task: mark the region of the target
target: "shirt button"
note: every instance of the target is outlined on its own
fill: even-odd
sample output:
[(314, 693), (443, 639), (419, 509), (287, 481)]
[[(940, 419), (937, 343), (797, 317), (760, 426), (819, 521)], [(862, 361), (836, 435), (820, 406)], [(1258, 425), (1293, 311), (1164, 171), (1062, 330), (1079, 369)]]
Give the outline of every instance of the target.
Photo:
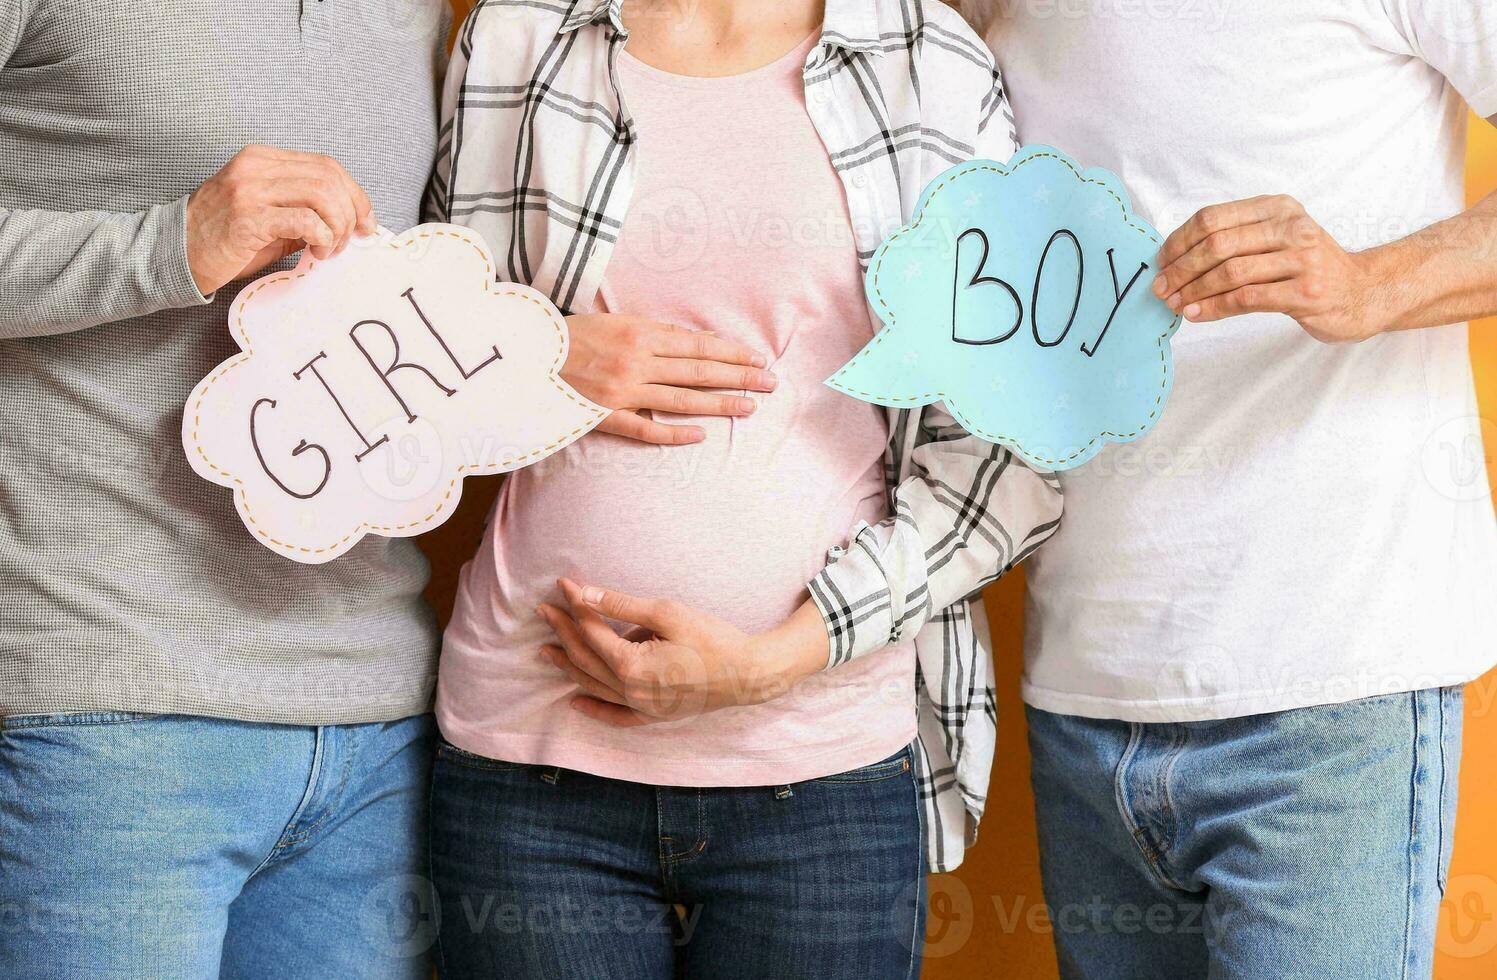
[(858, 173), (852, 176), (852, 183), (854, 187), (861, 188), (865, 187), (867, 183), (867, 178), (865, 174), (861, 173)]
[(815, 90), (812, 97), (814, 102), (819, 105), (825, 105), (829, 100), (830, 96), (823, 85)]

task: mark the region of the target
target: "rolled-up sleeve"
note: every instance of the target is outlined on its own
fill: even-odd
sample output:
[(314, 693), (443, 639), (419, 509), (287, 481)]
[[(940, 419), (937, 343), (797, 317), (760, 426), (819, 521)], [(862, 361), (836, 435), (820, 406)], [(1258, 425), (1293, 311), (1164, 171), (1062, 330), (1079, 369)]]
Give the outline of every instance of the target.
[(1017, 565), (1058, 529), (1063, 507), (1061, 487), (1054, 474), (1032, 468), (1008, 450), (972, 436), (958, 426), (942, 404), (924, 409), (910, 476), (896, 488), (893, 516), (876, 525), (860, 524), (853, 529), (844, 555), (827, 566), (810, 584), (810, 595), (821, 613), (831, 639), (828, 668), (871, 653), (918, 631), (935, 613), (983, 589)]

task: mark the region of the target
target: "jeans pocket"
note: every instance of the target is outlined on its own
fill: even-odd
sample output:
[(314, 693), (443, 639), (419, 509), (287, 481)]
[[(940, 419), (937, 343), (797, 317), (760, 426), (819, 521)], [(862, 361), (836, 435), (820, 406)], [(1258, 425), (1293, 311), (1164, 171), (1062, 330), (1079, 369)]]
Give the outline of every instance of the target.
[(94, 711), (90, 712), (69, 712), (7, 716), (0, 719), (0, 732), (10, 733), (26, 730), (122, 724), (159, 717), (155, 714), (136, 712), (114, 711)]
[(1458, 807), (1459, 772), (1462, 749), (1464, 701), (1464, 689), (1461, 685), (1443, 689), (1440, 700), (1440, 753), (1441, 769), (1440, 792), (1440, 843), (1438, 885), (1442, 897), (1446, 894), (1453, 851), (1455, 821)]
[(527, 764), (490, 758), (466, 751), (454, 745), (444, 738), (440, 741), (437, 753), (438, 760), (486, 771), (513, 771), (528, 768)]
[(811, 781), (816, 783), (849, 784), (876, 782), (911, 772), (911, 760), (910, 749), (906, 747), (894, 755), (877, 763), (840, 773), (817, 778)]

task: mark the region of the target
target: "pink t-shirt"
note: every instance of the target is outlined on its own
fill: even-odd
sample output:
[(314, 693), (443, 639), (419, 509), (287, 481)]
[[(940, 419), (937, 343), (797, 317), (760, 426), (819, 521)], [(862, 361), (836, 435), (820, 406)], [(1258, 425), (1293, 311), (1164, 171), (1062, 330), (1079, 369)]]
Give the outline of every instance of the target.
[(729, 79), (682, 77), (651, 68), (625, 54), (620, 61), (622, 91), (640, 132), (634, 197), (597, 301), (598, 311), (641, 315), (734, 338), (767, 352), (780, 384), (748, 419), (692, 418), (708, 435), (694, 447), (651, 447), (598, 432), (506, 480), (479, 552), (465, 569), (441, 659), (437, 711), (444, 736), (464, 750), (509, 761), (558, 766), (643, 783), (693, 786), (782, 784), (852, 769), (888, 757), (915, 736), (914, 649), (908, 642), (822, 673), (779, 700), (648, 727), (616, 730), (569, 708), (576, 687), (537, 653), (553, 636), (534, 610), (542, 600), (561, 604), (557, 576), (644, 596), (672, 597), (754, 632), (776, 627), (807, 598), (807, 585), (858, 519), (876, 522), (888, 514), (881, 462), (888, 433), (884, 410), (837, 393), (821, 383), (872, 337), (843, 189), (806, 111), (801, 70), (815, 38), (775, 63)]

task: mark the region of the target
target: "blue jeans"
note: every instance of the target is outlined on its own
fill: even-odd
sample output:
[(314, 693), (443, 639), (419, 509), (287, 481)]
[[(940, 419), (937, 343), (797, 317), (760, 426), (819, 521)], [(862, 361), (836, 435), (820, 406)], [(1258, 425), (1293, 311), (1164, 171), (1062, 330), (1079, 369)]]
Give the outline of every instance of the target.
[(1028, 711), (1044, 885), (1063, 977), (1093, 980), (1338, 977), (1392, 980), (1431, 976), (1436, 922), (1451, 850), (1461, 738), (1463, 690), (1437, 689), (1236, 719), (1174, 724), (1134, 724)]
[(442, 911), (439, 945), (443, 980), (611, 980), (642, 980), (818, 977), (903, 980), (917, 975), (923, 937), (925, 860), (909, 749), (881, 763), (840, 775), (779, 787), (697, 789), (653, 786), (481, 758), (444, 744), (436, 761), (431, 814), (432, 872)]
[(8, 718), (0, 728), (0, 977), (134, 980), (226, 978), (428, 980), (434, 932), (425, 851), (425, 807), (435, 727), (429, 715), (392, 723), (317, 728), (243, 723), (190, 717), (95, 713)]

